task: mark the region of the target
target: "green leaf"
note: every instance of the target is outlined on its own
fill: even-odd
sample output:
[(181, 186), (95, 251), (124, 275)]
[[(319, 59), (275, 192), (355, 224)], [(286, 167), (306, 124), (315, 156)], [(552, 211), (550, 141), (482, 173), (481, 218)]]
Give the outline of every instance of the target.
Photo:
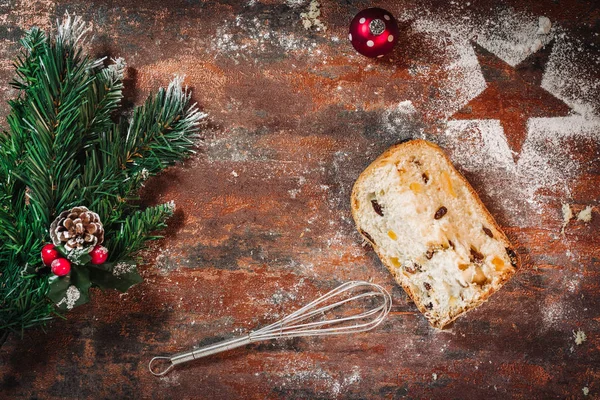
[(52, 275), (49, 279), (49, 288), (48, 296), (59, 309), (64, 310), (68, 310), (86, 303), (89, 301), (89, 289), (91, 285), (89, 270), (86, 266), (73, 266), (70, 274), (62, 277)]
[[(122, 292), (125, 292), (132, 286), (143, 281), (142, 277), (139, 274), (135, 265), (128, 263), (129, 268), (127, 272), (116, 275), (113, 273), (116, 263), (105, 263), (97, 266), (90, 266), (89, 271), (92, 283), (102, 289), (116, 289)], [(117, 264), (122, 264), (125, 262), (121, 262)]]
[(84, 294), (89, 300), (88, 293), (91, 286), (90, 276), (89, 272), (89, 268), (86, 266), (73, 266), (71, 272), (71, 281), (80, 291), (83, 298)]
[(62, 256), (66, 258), (76, 265), (85, 265), (90, 262), (92, 258), (90, 254), (89, 254), (87, 250), (72, 250), (70, 251), (66, 249), (64, 245), (60, 245), (56, 246), (56, 248)]
[(90, 262), (92, 258), (89, 253), (78, 253), (80, 254), (75, 254), (74, 253), (73, 258), (69, 257), (75, 264), (80, 265), (84, 265)]
[(48, 297), (55, 304), (59, 303), (62, 299), (66, 297), (66, 292), (71, 283), (69, 276), (60, 277), (55, 275), (51, 275), (49, 279), (49, 288)]

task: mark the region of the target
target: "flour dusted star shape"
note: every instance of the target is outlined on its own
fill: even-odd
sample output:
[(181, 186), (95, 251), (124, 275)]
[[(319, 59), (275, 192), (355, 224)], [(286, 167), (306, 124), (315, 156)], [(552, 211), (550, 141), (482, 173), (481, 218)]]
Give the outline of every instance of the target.
[(528, 132), (528, 119), (539, 117), (560, 117), (570, 115), (571, 108), (562, 101), (541, 87), (542, 78), (554, 43), (553, 41), (539, 51), (531, 55), (514, 67), (508, 64), (478, 44), (472, 43), (487, 85), (486, 89), (455, 114), (452, 119), (464, 120), (477, 119), (492, 119), (499, 120), (503, 128), (507, 142), (513, 153), (513, 158), (517, 161)]

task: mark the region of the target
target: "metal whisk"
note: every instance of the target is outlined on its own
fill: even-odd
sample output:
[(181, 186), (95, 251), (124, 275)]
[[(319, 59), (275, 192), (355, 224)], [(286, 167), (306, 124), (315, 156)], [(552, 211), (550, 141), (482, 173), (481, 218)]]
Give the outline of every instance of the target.
[[(286, 337), (317, 336), (334, 335), (367, 331), (373, 329), (383, 321), (389, 312), (392, 304), (391, 295), (380, 285), (362, 281), (352, 281), (343, 284), (301, 308), (277, 322), (252, 332), (245, 336), (231, 339), (190, 351), (169, 356), (159, 356), (152, 358), (148, 366), (151, 373), (157, 376), (164, 375), (177, 365), (196, 359), (236, 348), (255, 342)], [(368, 309), (348, 315), (337, 316), (331, 319), (327, 319), (325, 314), (344, 305), (350, 306), (359, 304), (349, 304), (357, 301), (375, 303)], [(152, 366), (157, 363), (163, 364), (163, 371), (157, 371)]]

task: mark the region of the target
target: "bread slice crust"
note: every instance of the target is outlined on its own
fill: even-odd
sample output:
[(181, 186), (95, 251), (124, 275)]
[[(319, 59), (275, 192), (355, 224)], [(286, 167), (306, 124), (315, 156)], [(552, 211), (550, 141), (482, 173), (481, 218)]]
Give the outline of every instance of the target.
[[(362, 172), (353, 187), (351, 198), (351, 208), (357, 229), (366, 240), (371, 244), (383, 263), (416, 304), (420, 312), (424, 314), (433, 327), (442, 329), (464, 313), (479, 306), (501, 287), (520, 267), (520, 260), (511, 243), (464, 176), (457, 170), (442, 149), (433, 143), (418, 139), (395, 145), (384, 152)], [(432, 303), (428, 303), (427, 291), (416, 286), (406, 269), (411, 270), (409, 266), (399, 266), (397, 260), (390, 256), (390, 250), (385, 248), (385, 244), (378, 245), (372, 236), (362, 224), (365, 220), (364, 213), (369, 212), (368, 197), (373, 190), (368, 181), (383, 168), (388, 168), (390, 164), (398, 165), (403, 163), (415, 153), (426, 154), (438, 160), (446, 172), (452, 176), (453, 185), (462, 185), (466, 190), (456, 201), (468, 202), (475, 209), (477, 216), (483, 223), (484, 234), (491, 237), (505, 248), (507, 258), (500, 255), (493, 259), (504, 260), (501, 265), (511, 263), (492, 273), (492, 278), (487, 278), (482, 287), (468, 281), (469, 291), (475, 293), (474, 297), (460, 302), (464, 304), (444, 312), (434, 309)], [(376, 215), (369, 215), (369, 219), (383, 217), (383, 210), (375, 199), (372, 210)], [(432, 219), (442, 219), (447, 211), (439, 208)], [(456, 265), (456, 279), (461, 279), (460, 265)], [(470, 270), (477, 270), (478, 261), (469, 266)], [(427, 224), (438, 223), (433, 221), (424, 221), (425, 229)], [(481, 255), (475, 250), (476, 259)], [(428, 283), (424, 283), (426, 287), (432, 288)], [(455, 245), (450, 240), (453, 250)]]

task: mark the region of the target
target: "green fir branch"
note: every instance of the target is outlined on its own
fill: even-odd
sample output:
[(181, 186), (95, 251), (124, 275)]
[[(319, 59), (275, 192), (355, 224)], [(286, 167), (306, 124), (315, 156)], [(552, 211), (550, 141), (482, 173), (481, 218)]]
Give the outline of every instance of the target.
[(17, 76), (11, 83), (13, 87), (20, 90), (24, 90), (31, 85), (36, 83), (37, 73), (40, 67), (39, 59), (40, 53), (46, 43), (47, 39), (46, 34), (38, 28), (34, 27), (26, 33), (23, 39), (20, 40), (23, 49), (13, 65)]
[(82, 103), (81, 118), (88, 141), (93, 141), (106, 130), (110, 130), (114, 124), (112, 120), (112, 115), (118, 108), (121, 102), (123, 86), (123, 79), (126, 65), (123, 59), (117, 58), (110, 66), (101, 69), (95, 73), (94, 79), (88, 87), (85, 99)]
[(143, 105), (135, 110), (124, 143), (124, 149), (127, 168), (136, 171), (147, 170), (150, 174), (154, 174), (181, 159), (182, 155), (193, 153), (194, 140), (199, 129), (198, 124), (205, 115), (198, 110), (195, 104), (188, 105), (191, 94), (182, 88), (182, 78), (178, 77), (172, 81), (166, 90), (161, 88), (155, 97), (149, 97)]
[[(148, 98), (142, 106), (135, 109), (130, 120), (118, 117), (122, 96), (125, 63), (119, 58), (107, 67), (104, 59), (93, 60), (83, 51), (82, 44), (89, 29), (80, 18), (67, 16), (53, 38), (36, 28), (30, 29), (21, 42), (23, 50), (15, 62), (16, 78), (10, 83), (20, 91), (16, 99), (9, 101), (11, 111), (7, 119), (9, 132), (0, 132), (0, 331), (21, 332), (27, 328), (43, 324), (56, 313), (55, 304), (72, 284), (81, 289), (81, 296), (76, 305), (86, 303), (89, 285), (106, 288), (111, 285), (124, 290), (141, 279), (134, 270), (125, 275), (112, 275), (109, 267), (130, 258), (144, 246), (146, 241), (158, 238), (155, 232), (165, 227), (165, 220), (174, 212), (172, 203), (139, 210), (137, 192), (148, 177), (193, 153), (194, 141), (199, 130), (199, 122), (204, 116), (190, 100), (190, 93), (182, 88), (182, 78), (176, 78), (167, 88)], [(105, 245), (109, 250), (111, 263), (105, 264), (108, 270), (95, 268), (90, 275), (85, 265), (78, 266), (70, 278), (49, 277), (40, 259), (40, 248), (49, 241), (48, 227), (57, 214), (76, 205), (84, 205), (99, 214), (105, 229)]]
[(28, 86), (24, 91), (21, 103), (21, 128), (30, 138), (25, 147), (25, 155), (20, 178), (31, 191), (30, 200), (31, 210), (44, 226), (48, 226), (54, 216), (77, 198), (74, 182), (80, 171), (77, 160), (82, 148), (85, 132), (81, 123), (81, 105), (85, 100), (85, 94), (95, 78), (89, 73), (98, 65), (97, 61), (90, 60), (67, 34), (71, 33), (78, 34), (81, 28), (75, 27), (63, 28), (62, 34), (58, 35), (56, 41), (46, 44), (39, 52), (39, 66), (34, 75), (35, 84)]
[(142, 249), (145, 241), (159, 239), (162, 237), (152, 233), (166, 227), (165, 221), (173, 214), (175, 205), (171, 202), (147, 208), (142, 211), (138, 211), (126, 217), (120, 224), (119, 229), (114, 232), (114, 234), (105, 244), (109, 251), (109, 261), (115, 261), (121, 259)]

